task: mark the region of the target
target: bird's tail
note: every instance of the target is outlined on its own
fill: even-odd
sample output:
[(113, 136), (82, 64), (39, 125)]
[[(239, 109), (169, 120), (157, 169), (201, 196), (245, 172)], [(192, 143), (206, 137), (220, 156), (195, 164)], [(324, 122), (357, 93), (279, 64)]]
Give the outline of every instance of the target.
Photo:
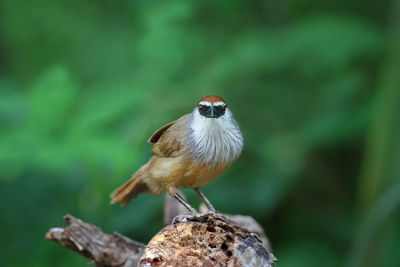
[(118, 202), (121, 202), (121, 206), (123, 206), (129, 202), (133, 198), (140, 194), (140, 193), (147, 192), (149, 189), (146, 183), (142, 180), (143, 168), (136, 173), (126, 182), (115, 190), (111, 195), (111, 204), (114, 204)]

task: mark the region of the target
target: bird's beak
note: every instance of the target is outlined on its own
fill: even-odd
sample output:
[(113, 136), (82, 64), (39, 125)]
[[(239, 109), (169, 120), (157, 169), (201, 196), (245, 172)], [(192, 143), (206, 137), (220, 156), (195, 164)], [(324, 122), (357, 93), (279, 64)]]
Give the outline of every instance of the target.
[(215, 118), (216, 116), (214, 114), (215, 112), (214, 111), (215, 107), (213, 106), (211, 106), (210, 109), (210, 114), (211, 112), (210, 116), (211, 118)]

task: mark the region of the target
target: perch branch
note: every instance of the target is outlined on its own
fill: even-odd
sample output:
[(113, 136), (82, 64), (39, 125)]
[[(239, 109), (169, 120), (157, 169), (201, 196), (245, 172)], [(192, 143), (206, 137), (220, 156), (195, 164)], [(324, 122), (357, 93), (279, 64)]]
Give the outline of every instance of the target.
[(111, 234), (106, 234), (99, 228), (93, 225), (84, 222), (70, 215), (67, 215), (63, 217), (69, 224), (69, 226), (65, 228), (51, 228), (46, 235), (47, 239), (57, 242), (63, 246), (76, 252), (87, 258), (94, 260), (97, 266), (105, 267), (136, 266), (144, 249), (145, 245), (132, 240), (117, 233)]
[(97, 266), (105, 267), (164, 266), (259, 266), (272, 267), (276, 259), (270, 251), (268, 242), (261, 228), (251, 217), (243, 216), (224, 216), (211, 213), (196, 215), (180, 215), (173, 223), (166, 226), (150, 240), (147, 246), (116, 233), (111, 235), (103, 233), (100, 228), (82, 221), (70, 215), (63, 217), (70, 224), (65, 228), (53, 228), (46, 234), (46, 238), (54, 241), (94, 261)]

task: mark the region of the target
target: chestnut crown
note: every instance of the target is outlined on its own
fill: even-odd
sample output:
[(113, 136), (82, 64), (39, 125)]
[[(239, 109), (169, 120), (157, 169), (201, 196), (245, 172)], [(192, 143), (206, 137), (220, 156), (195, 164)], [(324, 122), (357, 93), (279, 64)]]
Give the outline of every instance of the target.
[(203, 97), (199, 102), (197, 106), (197, 108), (200, 114), (201, 115), (207, 118), (218, 118), (224, 115), (226, 110), (227, 106), (226, 102), (221, 97), (213, 95), (208, 95), (210, 96)]

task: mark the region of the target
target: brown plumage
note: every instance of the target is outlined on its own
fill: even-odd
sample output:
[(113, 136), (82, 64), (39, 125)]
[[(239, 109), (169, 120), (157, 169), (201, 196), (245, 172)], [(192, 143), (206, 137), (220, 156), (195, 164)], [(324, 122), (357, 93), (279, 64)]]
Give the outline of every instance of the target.
[[(115, 190), (112, 195), (111, 203), (121, 202), (123, 206), (140, 193), (148, 193), (156, 195), (166, 192), (175, 197), (180, 187), (195, 188), (204, 186), (228, 169), (239, 155), (243, 144), (243, 140), (239, 129), (231, 113), (226, 107), (225, 101), (221, 98), (216, 96), (207, 96), (201, 100), (199, 104), (192, 113), (183, 116), (177, 120), (167, 124), (159, 129), (149, 138), (148, 142), (154, 144), (152, 148), (152, 158), (135, 173), (130, 180)], [(213, 102), (223, 106), (214, 107)]]

